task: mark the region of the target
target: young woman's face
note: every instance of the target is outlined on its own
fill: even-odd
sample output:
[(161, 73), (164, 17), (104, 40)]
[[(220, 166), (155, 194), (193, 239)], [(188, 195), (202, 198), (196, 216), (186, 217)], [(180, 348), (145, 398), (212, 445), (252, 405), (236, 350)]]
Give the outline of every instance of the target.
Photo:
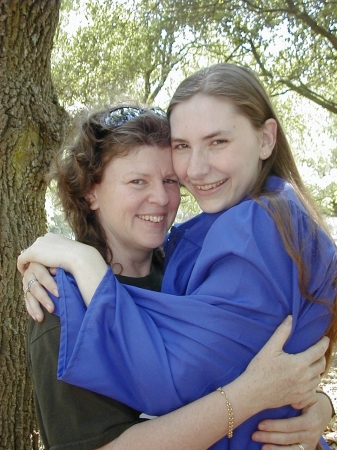
[(269, 119), (262, 130), (256, 130), (245, 116), (239, 114), (231, 102), (223, 98), (204, 95), (197, 95), (177, 105), (173, 108), (170, 119), (173, 159), (173, 165), (181, 183), (193, 194), (203, 211), (210, 213), (215, 213), (227, 209), (236, 204), (250, 191), (260, 173), (262, 165), (262, 160), (269, 157), (275, 144), (276, 123), (273, 119)]
[(164, 149), (152, 146), (143, 146), (136, 149), (131, 150), (127, 156), (116, 158), (111, 161), (105, 170), (102, 182), (94, 187), (88, 197), (92, 209), (97, 210), (102, 225), (107, 235), (108, 241), (112, 248), (114, 255), (118, 257), (120, 251), (125, 256), (126, 251), (132, 257), (138, 251), (140, 256), (161, 245), (169, 228), (173, 222), (180, 202), (180, 191), (177, 177), (173, 169), (170, 146)]

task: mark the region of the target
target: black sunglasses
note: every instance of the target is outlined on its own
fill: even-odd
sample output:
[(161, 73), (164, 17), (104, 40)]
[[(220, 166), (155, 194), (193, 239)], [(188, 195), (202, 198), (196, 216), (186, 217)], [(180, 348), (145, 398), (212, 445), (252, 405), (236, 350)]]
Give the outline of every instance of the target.
[[(130, 121), (139, 116), (147, 110), (145, 109), (126, 106), (114, 108), (104, 117), (104, 124), (107, 126), (116, 126), (116, 127), (120, 126), (124, 123)], [(161, 109), (157, 107), (153, 107), (155, 108), (150, 108), (150, 111), (153, 111), (157, 115), (161, 117), (166, 117), (166, 113)]]

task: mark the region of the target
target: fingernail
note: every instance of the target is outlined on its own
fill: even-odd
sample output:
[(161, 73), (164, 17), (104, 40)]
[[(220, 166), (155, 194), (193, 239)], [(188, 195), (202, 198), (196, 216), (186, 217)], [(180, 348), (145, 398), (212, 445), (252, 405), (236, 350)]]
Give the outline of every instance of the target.
[(46, 308), (50, 314), (51, 313), (53, 312), (53, 305), (49, 304), (46, 305)]
[(59, 293), (57, 289), (53, 290), (53, 292), (54, 296), (59, 297)]
[(37, 314), (35, 315), (37, 316), (33, 317), (35, 321), (36, 321), (40, 322), (42, 318), (41, 315)]

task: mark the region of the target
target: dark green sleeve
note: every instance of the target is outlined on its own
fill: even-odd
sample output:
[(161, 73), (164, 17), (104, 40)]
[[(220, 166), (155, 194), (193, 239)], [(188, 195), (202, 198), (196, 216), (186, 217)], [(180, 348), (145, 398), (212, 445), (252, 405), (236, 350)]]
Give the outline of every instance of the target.
[(41, 437), (47, 450), (89, 450), (98, 448), (110, 442), (116, 438), (131, 426), (142, 421), (138, 412), (119, 402), (84, 389), (79, 388), (60, 381), (56, 377), (59, 348), (60, 328), (60, 322), (57, 316), (44, 311), (45, 319), (41, 324), (30, 319), (27, 340), (27, 358), (29, 370), (33, 381), (37, 416)]

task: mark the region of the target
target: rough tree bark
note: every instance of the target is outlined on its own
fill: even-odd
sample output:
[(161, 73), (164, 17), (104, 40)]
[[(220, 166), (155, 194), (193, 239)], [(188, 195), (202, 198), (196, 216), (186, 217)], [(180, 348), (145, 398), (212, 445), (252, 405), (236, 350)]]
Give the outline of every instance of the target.
[(68, 116), (60, 106), (53, 88), (50, 73), (50, 58), (54, 36), (59, 16), (60, 0), (0, 0), (0, 381), (0, 450), (38, 449), (38, 443), (31, 387), (27, 375), (25, 360), (25, 340), (27, 317), (23, 300), (21, 278), (16, 269), (16, 258), (21, 249), (25, 248), (46, 230), (46, 220), (44, 207), (45, 197), (45, 184), (44, 177), (52, 157), (64, 137), (68, 123)]

